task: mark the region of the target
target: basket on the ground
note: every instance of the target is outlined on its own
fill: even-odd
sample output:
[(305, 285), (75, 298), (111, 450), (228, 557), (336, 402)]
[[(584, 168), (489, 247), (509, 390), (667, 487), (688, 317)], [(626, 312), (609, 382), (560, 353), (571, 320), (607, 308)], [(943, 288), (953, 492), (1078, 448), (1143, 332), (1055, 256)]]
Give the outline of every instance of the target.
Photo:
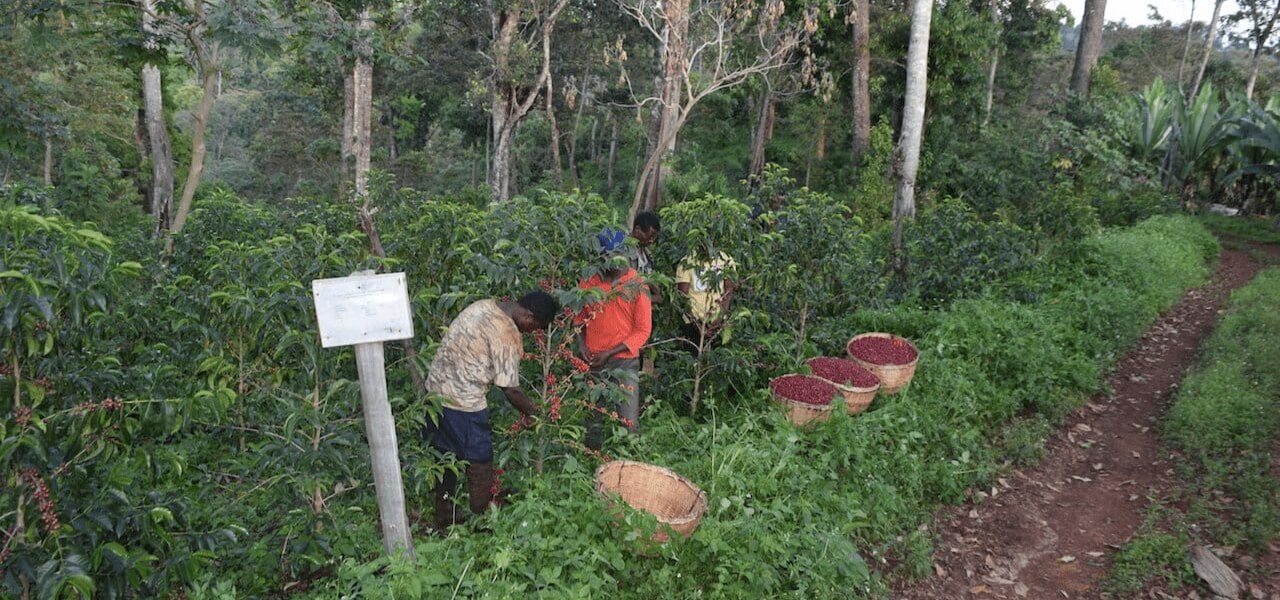
[[(790, 374), (771, 379), (769, 386), (772, 397), (777, 402), (785, 409), (789, 421), (798, 426), (803, 426), (815, 421), (826, 420), (831, 417), (831, 406), (830, 402), (839, 392), (835, 385), (826, 380), (808, 375)], [(780, 393), (777, 388), (778, 384), (792, 378), (798, 378), (803, 381), (810, 382), (815, 382), (830, 389), (830, 394), (827, 400), (827, 404), (816, 404), (790, 398)]]
[[(918, 362), (919, 353), (915, 345), (905, 338), (892, 334), (880, 332), (871, 332), (857, 335), (850, 339), (846, 346), (846, 351), (851, 360), (875, 374), (881, 381), (881, 391), (886, 394), (892, 394), (896, 393), (909, 383), (913, 376)], [(859, 356), (855, 354), (854, 342), (869, 337), (889, 339), (893, 344), (908, 348), (913, 358), (908, 362), (900, 364), (882, 364), (868, 360), (874, 357)]]
[[(654, 515), (660, 524), (664, 524), (683, 537), (688, 537), (697, 527), (707, 508), (706, 495), (699, 487), (687, 479), (666, 468), (650, 464), (625, 460), (613, 460), (602, 465), (595, 471), (596, 491), (608, 498), (617, 497), (631, 507)], [(652, 542), (664, 543), (669, 540), (668, 534), (660, 528), (651, 538)]]
[[(815, 357), (807, 360), (806, 363), (814, 373), (814, 376), (827, 380), (834, 385), (843, 397), (847, 414), (852, 415), (858, 414), (866, 410), (873, 401), (881, 385), (879, 377), (873, 372), (852, 361), (831, 357)], [(815, 365), (821, 364), (821, 359), (828, 359), (843, 362), (862, 371), (875, 380), (871, 385), (859, 386), (852, 382), (842, 382), (827, 376)]]

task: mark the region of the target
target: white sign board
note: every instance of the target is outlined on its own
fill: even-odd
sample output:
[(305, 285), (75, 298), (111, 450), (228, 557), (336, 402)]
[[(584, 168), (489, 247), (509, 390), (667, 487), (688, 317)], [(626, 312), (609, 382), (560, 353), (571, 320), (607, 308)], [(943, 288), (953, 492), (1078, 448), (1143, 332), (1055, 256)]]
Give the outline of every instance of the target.
[(312, 287), (322, 345), (325, 348), (412, 338), (414, 333), (404, 272), (373, 275), (356, 275), (340, 278), (313, 280)]

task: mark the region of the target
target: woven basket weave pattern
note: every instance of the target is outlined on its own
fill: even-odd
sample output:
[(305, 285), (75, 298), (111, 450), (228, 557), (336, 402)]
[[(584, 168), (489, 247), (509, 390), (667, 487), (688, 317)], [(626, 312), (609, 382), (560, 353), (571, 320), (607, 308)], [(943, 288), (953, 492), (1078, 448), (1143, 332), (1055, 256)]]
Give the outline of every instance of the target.
[[(909, 383), (915, 372), (919, 357), (918, 349), (906, 338), (886, 333), (874, 332), (857, 335), (850, 339), (846, 346), (846, 351), (849, 355), (851, 360), (870, 371), (879, 377), (881, 382), (881, 391), (886, 394), (895, 394)], [(858, 357), (848, 350), (853, 342), (866, 337), (876, 337), (900, 340), (910, 346), (916, 355), (916, 359), (907, 364), (901, 365), (881, 365), (869, 362)]]
[[(874, 386), (860, 387), (845, 384), (837, 381), (827, 380), (834, 385), (843, 396), (847, 415), (855, 415), (865, 411), (873, 401), (881, 386), (878, 381)], [(809, 364), (814, 360), (821, 357), (808, 359), (805, 364)]]
[[(634, 461), (616, 460), (601, 465), (596, 472), (596, 490), (607, 497), (615, 495), (632, 508), (653, 514), (659, 522), (665, 524), (682, 536), (687, 537), (696, 529), (707, 507), (706, 494), (689, 480), (663, 467)], [(656, 542), (667, 542), (669, 536), (663, 531), (656, 531), (651, 539)]]
[[(790, 399), (778, 394), (773, 388), (773, 382), (780, 377), (776, 377), (770, 380), (769, 390), (772, 398), (785, 409), (789, 421), (798, 426), (802, 426), (815, 421), (823, 421), (829, 419), (832, 413), (830, 405), (814, 405)], [(804, 375), (790, 375), (794, 377), (813, 377)], [(823, 379), (814, 377), (825, 383), (830, 383)]]

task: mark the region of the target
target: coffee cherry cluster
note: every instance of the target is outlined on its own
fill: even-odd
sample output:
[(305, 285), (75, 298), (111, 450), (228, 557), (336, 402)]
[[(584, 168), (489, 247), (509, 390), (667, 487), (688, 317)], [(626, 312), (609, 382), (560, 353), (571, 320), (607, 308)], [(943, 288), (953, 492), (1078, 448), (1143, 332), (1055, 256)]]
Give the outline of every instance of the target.
[(13, 413), (15, 422), (21, 427), (25, 427), (30, 423), (32, 416), (32, 411), (30, 407), (23, 406), (19, 406), (14, 409)]
[(60, 522), (46, 482), (35, 469), (22, 469), (19, 473), (21, 479), (25, 481), (34, 488), (33, 497), (37, 502), (38, 508), (41, 514), (41, 524), (46, 533), (52, 535), (60, 527)]
[(107, 398), (100, 402), (88, 401), (78, 404), (72, 408), (72, 412), (76, 414), (91, 413), (99, 410), (108, 411), (119, 411), (123, 406), (123, 402), (115, 398)]

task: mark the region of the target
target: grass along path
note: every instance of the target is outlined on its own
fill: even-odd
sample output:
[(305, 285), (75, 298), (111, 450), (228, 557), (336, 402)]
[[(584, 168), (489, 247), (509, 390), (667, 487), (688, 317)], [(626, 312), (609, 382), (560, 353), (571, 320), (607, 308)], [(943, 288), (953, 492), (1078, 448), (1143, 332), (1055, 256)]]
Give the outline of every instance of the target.
[(935, 543), (935, 577), (902, 583), (891, 596), (910, 599), (961, 598), (1103, 598), (1104, 580), (1118, 551), (1140, 530), (1148, 506), (1165, 502), (1176, 485), (1176, 465), (1163, 456), (1156, 426), (1185, 375), (1195, 361), (1201, 343), (1213, 329), (1230, 292), (1251, 280), (1259, 268), (1243, 251), (1224, 249), (1209, 284), (1187, 293), (1177, 305), (1168, 310), (1120, 362), (1108, 381), (1109, 393), (1099, 394), (1071, 415), (1046, 444), (1046, 458), (1033, 469), (1015, 470), (988, 490), (974, 491), (970, 503), (940, 511), (932, 526)]
[[(1229, 597), (1280, 598), (1280, 470), (1276, 457), (1280, 447), (1280, 322), (1280, 269), (1268, 269), (1233, 296), (1225, 318), (1205, 346), (1203, 359), (1186, 381), (1163, 427), (1166, 442), (1178, 460), (1180, 479), (1171, 504), (1152, 511), (1143, 532), (1121, 552), (1108, 587), (1121, 595), (1150, 589), (1179, 598), (1197, 592), (1197, 579), (1186, 558), (1185, 549), (1193, 545), (1210, 547), (1243, 580), (1214, 590)], [(1280, 245), (1271, 250), (1280, 255)]]

